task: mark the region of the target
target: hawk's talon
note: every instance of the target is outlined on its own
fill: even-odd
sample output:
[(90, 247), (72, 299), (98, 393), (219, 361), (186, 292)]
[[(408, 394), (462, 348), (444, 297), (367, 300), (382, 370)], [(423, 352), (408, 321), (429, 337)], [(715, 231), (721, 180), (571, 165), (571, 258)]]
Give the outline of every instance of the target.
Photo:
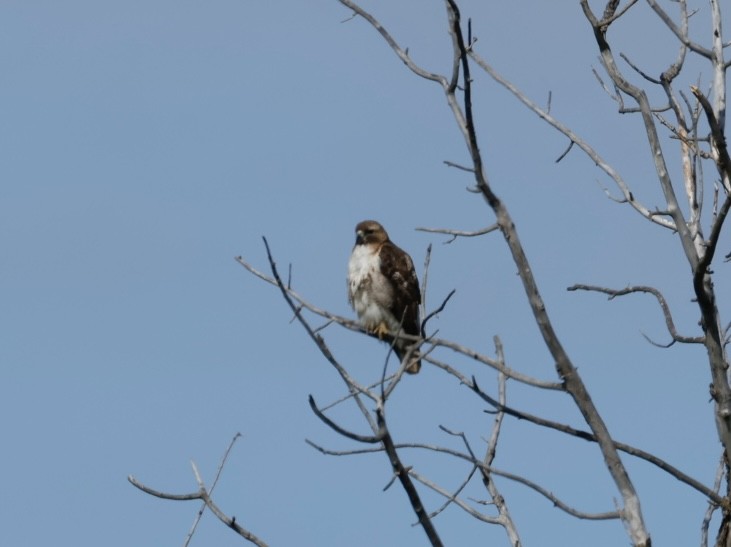
[(387, 325), (383, 322), (380, 322), (373, 330), (373, 334), (374, 334), (380, 339), (378, 340), (383, 340), (386, 335), (389, 335), (390, 331)]

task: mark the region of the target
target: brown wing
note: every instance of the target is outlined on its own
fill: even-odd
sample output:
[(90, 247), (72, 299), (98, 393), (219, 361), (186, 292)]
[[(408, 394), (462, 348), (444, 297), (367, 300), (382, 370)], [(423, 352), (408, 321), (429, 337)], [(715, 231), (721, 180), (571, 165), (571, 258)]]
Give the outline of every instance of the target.
[(381, 272), (391, 283), (393, 290), (393, 299), (390, 310), (398, 322), (402, 322), (403, 331), (407, 334), (414, 335), (420, 335), (419, 306), (421, 302), (421, 297), (418, 279), (411, 259), (409, 255), (390, 241), (386, 241), (382, 246), (380, 252)]

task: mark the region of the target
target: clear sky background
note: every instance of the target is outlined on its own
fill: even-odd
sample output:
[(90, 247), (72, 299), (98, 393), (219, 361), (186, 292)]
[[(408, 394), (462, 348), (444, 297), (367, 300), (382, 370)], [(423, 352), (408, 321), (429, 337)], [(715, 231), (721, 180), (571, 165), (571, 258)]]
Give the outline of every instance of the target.
[[(209, 484), (230, 438), (241, 432), (214, 497), (221, 508), (272, 545), (332, 546), (423, 545), (426, 540), (399, 485), (382, 492), (392, 475), (385, 455), (327, 458), (305, 444), (306, 437), (336, 450), (356, 447), (321, 424), (306, 404), (309, 393), (324, 405), (342, 396), (344, 388), (273, 288), (250, 276), (233, 258), (240, 254), (262, 270), (267, 267), (261, 236), (266, 235), (282, 270), (292, 263), (294, 287), (314, 304), (348, 316), (344, 275), (357, 221), (378, 218), (421, 269), (426, 247), (434, 244), (426, 307), (433, 308), (454, 288), (456, 295), (432, 325), (441, 336), (491, 354), (493, 335), (501, 335), (509, 365), (528, 374), (553, 380), (553, 365), (539, 338), (505, 245), (498, 234), (444, 245), (446, 238), (414, 230), (421, 226), (474, 230), (492, 224), (494, 218), (480, 197), (467, 191), (469, 174), (444, 166), (444, 160), (467, 164), (468, 156), (439, 87), (411, 75), (364, 20), (354, 19), (337, 1), (5, 1), (0, 4), (0, 180), (0, 295), (0, 411), (2, 418), (0, 545), (181, 546), (199, 503), (163, 501), (143, 494), (126, 482), (129, 474), (158, 489), (180, 493), (197, 490), (189, 460), (195, 460)], [(654, 348), (640, 334), (668, 342), (661, 314), (651, 297), (633, 296), (609, 302), (601, 296), (566, 292), (571, 283), (652, 284), (666, 293), (682, 334), (699, 335), (688, 269), (675, 236), (605, 198), (603, 175), (576, 150), (555, 164), (568, 143), (483, 75), (475, 74), (475, 108), (489, 177), (513, 215), (556, 327), (616, 438), (654, 452), (706, 484), (712, 484), (720, 452), (708, 396), (709, 372), (702, 347)], [(590, 71), (598, 65), (595, 43), (577, 2), (463, 2), (482, 55), (540, 104), (552, 93), (552, 111), (614, 163), (648, 207), (663, 205), (637, 117), (621, 117)], [(506, 418), (495, 466), (538, 482), (571, 505), (586, 511), (611, 511), (618, 496), (595, 446)], [(395, 439), (463, 448), (437, 426), (464, 431), (480, 453), (492, 422), (481, 401), (442, 372), (427, 365), (419, 376), (405, 378), (388, 410)], [(623, 457), (640, 494), (650, 531), (657, 545), (696, 545), (706, 504), (703, 497), (643, 462)], [(527, 545), (614, 546), (629, 543), (620, 523), (576, 521), (525, 487), (497, 480)], [(442, 2), (411, 1), (366, 3), (419, 63), (432, 71), (448, 72), (451, 52)], [(634, 19), (610, 35), (648, 73), (659, 74), (677, 55), (671, 35), (638, 3)], [(332, 326), (323, 332), (337, 357), (365, 384), (379, 378), (386, 346)], [(447, 545), (507, 544), (504, 533), (451, 507), (434, 521)], [(518, 408), (584, 427), (567, 397), (508, 383), (508, 401)], [(404, 461), (447, 488), (455, 488), (469, 470), (446, 457), (403, 451)], [(207, 513), (192, 545), (242, 545), (242, 540)], [(495, 394), (496, 374), (469, 361), (452, 361)], [(332, 415), (359, 433), (368, 428), (353, 410), (341, 405)], [(720, 308), (729, 305), (728, 264), (716, 264)], [(708, 69), (697, 65), (682, 84), (708, 83)], [(700, 2), (695, 36), (708, 29), (706, 3)], [(442, 501), (424, 492), (430, 510)], [(467, 495), (485, 498), (477, 483)]]

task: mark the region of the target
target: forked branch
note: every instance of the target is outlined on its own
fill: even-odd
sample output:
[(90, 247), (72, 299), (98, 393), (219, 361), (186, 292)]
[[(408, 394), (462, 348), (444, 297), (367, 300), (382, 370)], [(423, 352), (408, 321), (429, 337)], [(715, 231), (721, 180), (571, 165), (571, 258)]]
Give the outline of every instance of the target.
[(674, 342), (689, 343), (704, 343), (706, 337), (702, 336), (693, 337), (681, 335), (677, 332), (671, 312), (666, 300), (660, 291), (653, 287), (647, 286), (629, 286), (622, 289), (612, 289), (605, 287), (583, 284), (576, 284), (567, 288), (568, 291), (576, 291), (581, 290), (586, 291), (597, 292), (609, 295), (609, 299), (633, 293), (645, 293), (652, 294), (657, 300), (662, 310), (665, 320), (667, 328)]
[(409, 475), (409, 470), (403, 465), (387, 427), (382, 408), (376, 408), (376, 424), (377, 428), (375, 436), (366, 436), (357, 434), (347, 430), (337, 424), (322, 413), (315, 404), (314, 399), (310, 396), (309, 401), (313, 412), (327, 425), (339, 434), (354, 441), (369, 444), (379, 444), (388, 456), (395, 476), (400, 482), (409, 499), (411, 505), (432, 546), (437, 547), (442, 547), (443, 544), (433, 524)]
[[(713, 490), (709, 488), (699, 481), (691, 477), (666, 461), (646, 451), (631, 445), (617, 441), (613, 441), (616, 448), (625, 453), (648, 462), (699, 492), (708, 498), (711, 503), (718, 505), (723, 505), (727, 502)], [(591, 442), (596, 442), (596, 437), (592, 433), (525, 412), (514, 409), (495, 399), (481, 389), (473, 377), (472, 383), (467, 385), (479, 396), (498, 411), (521, 420), (525, 420), (536, 425), (564, 433)]]
[[(372, 336), (376, 336), (362, 328), (362, 324), (357, 321), (332, 313), (311, 303), (289, 286), (279, 281), (274, 277), (267, 275), (255, 268), (248, 262), (239, 256), (235, 260), (248, 271), (260, 279), (272, 285), (277, 287), (287, 295), (286, 299), (291, 309), (295, 310), (298, 320), (307, 322), (302, 313), (305, 309), (331, 322), (349, 330)], [(423, 353), (428, 353), (433, 347), (443, 347), (463, 355), (503, 373), (509, 378), (532, 386), (550, 390), (564, 390), (562, 383), (535, 378), (515, 370), (500, 362), (461, 344), (447, 340), (431, 336), (423, 342), (430, 348)], [(318, 330), (307, 323), (307, 330), (317, 337), (312, 339), (319, 345), (325, 343)], [(413, 342), (419, 342), (423, 338), (399, 333), (400, 338)], [(358, 386), (358, 390), (375, 401), (375, 395), (367, 388)], [(336, 368), (340, 371), (341, 366), (338, 362)], [(427, 317), (433, 316), (435, 312), (430, 312)], [(328, 355), (332, 356), (332, 352), (327, 348)], [(270, 266), (275, 261), (271, 257)]]
[[(201, 500), (205, 506), (222, 522), (243, 538), (259, 547), (267, 547), (267, 543), (242, 526), (236, 521), (236, 517), (229, 517), (214, 503), (211, 496), (220, 476), (234, 443), (241, 436), (238, 432), (233, 438), (224, 455), (218, 468), (214, 482), (210, 489), (206, 487), (195, 463), (191, 462), (194, 474), (199, 487), (197, 491), (184, 494), (169, 493), (155, 489), (144, 484), (131, 475), (127, 477), (128, 481), (134, 486), (145, 493), (162, 499), (180, 501)], [(198, 512), (196, 520), (184, 544), (188, 545), (203, 512), (203, 507)]]
[[(565, 502), (546, 488), (531, 480), (526, 477), (488, 466), (471, 455), (446, 447), (422, 443), (397, 443), (394, 448), (401, 450), (406, 449), (419, 449), (438, 453), (458, 458), (478, 467), (486, 472), (523, 485), (536, 492), (549, 501), (558, 509), (574, 517), (585, 520), (609, 520), (621, 518), (621, 512), (616, 510), (597, 513), (592, 513), (579, 510)], [(338, 456), (347, 456), (359, 454), (365, 454), (383, 451), (383, 447), (377, 447), (348, 450), (330, 450), (308, 440), (308, 444), (323, 454)]]
[(465, 44), (462, 36), (459, 10), (454, 0), (447, 0), (453, 42), (461, 55), (463, 75), (463, 98), (468, 147), (474, 164), (476, 185), (481, 191), (486, 201), (495, 214), (516, 266), (537, 325), (554, 360), (557, 372), (564, 382), (564, 386), (596, 437), (607, 467), (622, 497), (624, 504), (621, 513), (631, 540), (636, 547), (650, 547), (650, 537), (645, 526), (638, 495), (620, 458), (605, 423), (593, 402), (579, 374), (562, 345), (553, 327), (514, 223), (504, 203), (495, 195), (485, 175), (472, 114), (471, 93), (471, 81), (468, 61), (469, 49)]

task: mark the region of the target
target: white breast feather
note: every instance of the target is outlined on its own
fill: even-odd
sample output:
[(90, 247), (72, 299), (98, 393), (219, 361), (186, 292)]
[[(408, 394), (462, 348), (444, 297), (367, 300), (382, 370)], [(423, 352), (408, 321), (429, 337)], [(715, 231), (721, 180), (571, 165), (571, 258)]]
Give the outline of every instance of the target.
[(363, 325), (367, 328), (372, 329), (384, 322), (392, 332), (398, 330), (399, 323), (390, 312), (388, 308), (392, 299), (392, 289), (390, 284), (380, 272), (380, 258), (374, 254), (373, 249), (366, 245), (357, 245), (354, 249), (349, 261), (348, 273), (349, 296), (352, 305)]

